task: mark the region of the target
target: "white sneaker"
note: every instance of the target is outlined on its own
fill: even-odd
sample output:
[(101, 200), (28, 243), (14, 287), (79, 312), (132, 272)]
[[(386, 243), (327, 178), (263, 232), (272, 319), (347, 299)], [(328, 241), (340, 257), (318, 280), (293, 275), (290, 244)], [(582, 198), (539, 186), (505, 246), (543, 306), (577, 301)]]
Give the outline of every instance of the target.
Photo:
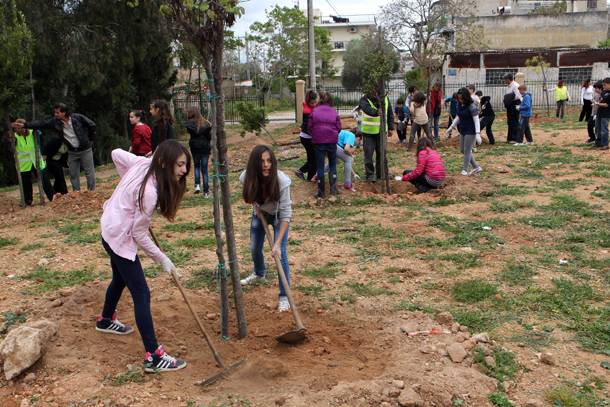
[(533, 140), (532, 142), (528, 142), (525, 144), (529, 145), (533, 145), (534, 144)]
[(248, 285), (254, 282), (261, 281), (262, 281), (266, 278), (263, 276), (264, 277), (259, 276), (254, 273), (251, 274), (245, 278), (240, 280), (241, 285)]
[(467, 175), (472, 176), (473, 176), (481, 172), (482, 172), (482, 168), (479, 166), (475, 168)]
[(207, 193), (204, 193), (204, 198), (206, 198), (206, 199), (210, 197), (210, 193), (209, 192), (205, 192)]
[(468, 176), (469, 174), (467, 171), (463, 170), (461, 172), (462, 177), (463, 176)]
[(201, 192), (200, 186), (199, 184), (195, 184), (194, 193), (197, 194)]
[(285, 312), (290, 310), (290, 304), (287, 297), (285, 296), (280, 296), (279, 299), (278, 308), (278, 312)]

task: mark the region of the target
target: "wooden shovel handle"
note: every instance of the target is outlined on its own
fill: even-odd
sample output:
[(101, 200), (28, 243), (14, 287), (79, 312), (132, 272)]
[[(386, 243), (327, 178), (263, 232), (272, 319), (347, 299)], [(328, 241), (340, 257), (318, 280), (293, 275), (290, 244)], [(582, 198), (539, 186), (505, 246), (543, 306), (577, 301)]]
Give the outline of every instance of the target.
[[(273, 256), (276, 264), (277, 269), (287, 297), (292, 310), (292, 313), (298, 330), (303, 330), (305, 329), (301, 320), (300, 315), (297, 308), (293, 298), (292, 293), (287, 280), (283, 267), (281, 263), (280, 256)], [(264, 215), (261, 210), (257, 207), (257, 216), (261, 221), (265, 230), (266, 237), (272, 249), (274, 245), (274, 239), (269, 228), (269, 225)]]
[[(175, 268), (171, 272), (172, 277), (191, 313), (195, 320), (209, 347), (212, 352), (215, 359), (220, 368), (225, 369), (225, 364), (210, 338), (200, 319), (195, 311), (184, 290), (184, 289), (179, 281)], [(160, 247), (159, 243), (151, 228), (148, 229), (152, 238), (157, 247)]]

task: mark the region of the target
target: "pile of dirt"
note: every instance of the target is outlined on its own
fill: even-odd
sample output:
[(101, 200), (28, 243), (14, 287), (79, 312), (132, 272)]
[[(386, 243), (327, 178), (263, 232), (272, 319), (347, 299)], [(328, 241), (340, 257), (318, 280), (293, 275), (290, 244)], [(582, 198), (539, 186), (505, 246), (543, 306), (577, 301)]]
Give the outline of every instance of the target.
[(55, 195), (53, 202), (48, 203), (48, 208), (56, 214), (72, 214), (95, 213), (101, 211), (104, 203), (109, 197), (108, 192), (88, 191), (83, 191), (81, 192), (73, 192), (63, 195)]

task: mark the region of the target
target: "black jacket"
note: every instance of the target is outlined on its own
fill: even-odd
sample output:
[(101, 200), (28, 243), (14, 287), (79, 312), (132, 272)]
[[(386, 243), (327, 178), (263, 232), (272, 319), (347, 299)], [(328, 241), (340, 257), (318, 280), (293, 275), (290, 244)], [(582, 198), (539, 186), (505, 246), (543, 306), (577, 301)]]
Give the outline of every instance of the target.
[[(370, 99), (373, 104), (377, 108), (372, 108), (368, 101), (369, 99), (364, 95), (360, 100), (359, 105), (360, 109), (365, 113), (370, 116), (375, 117), (379, 115), (379, 107), (375, 99)], [(386, 122), (389, 130), (394, 130), (394, 115), (391, 104), (388, 99), (387, 117)]]
[(211, 127), (209, 123), (205, 122), (201, 128), (197, 129), (197, 122), (190, 120), (184, 123), (184, 125), (190, 136), (189, 145), (191, 152), (193, 156), (198, 155), (209, 155), (211, 148)]
[(495, 117), (495, 113), (492, 106), (490, 101), (491, 97), (489, 96), (485, 96), (480, 99), (481, 105), (481, 117)]
[(175, 132), (173, 126), (168, 122), (164, 127), (160, 122), (156, 122), (153, 124), (152, 131), (151, 139), (152, 145), (152, 151), (154, 152), (159, 144), (164, 141), (168, 139), (175, 139)]
[[(72, 125), (75, 133), (79, 141), (79, 151), (86, 150), (94, 146), (96, 130), (96, 124), (91, 120), (85, 116), (77, 113), (73, 113), (69, 116), (72, 120)], [(24, 126), (29, 129), (40, 130), (53, 130), (63, 140), (63, 122), (59, 119), (53, 117), (49, 119), (26, 122)], [(51, 144), (59, 149), (60, 144), (57, 144), (58, 140)], [(52, 154), (46, 154), (42, 153), (48, 156)]]

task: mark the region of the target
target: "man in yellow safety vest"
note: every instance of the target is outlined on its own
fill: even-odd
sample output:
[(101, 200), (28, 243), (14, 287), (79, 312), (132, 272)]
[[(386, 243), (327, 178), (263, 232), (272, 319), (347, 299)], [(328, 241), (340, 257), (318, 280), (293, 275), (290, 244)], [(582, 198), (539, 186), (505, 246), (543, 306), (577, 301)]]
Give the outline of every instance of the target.
[[(374, 182), (381, 178), (382, 168), (380, 153), (380, 141), (381, 123), (380, 108), (377, 95), (370, 93), (364, 95), (359, 102), (359, 107), (362, 112), (361, 132), (363, 137), (364, 160), (365, 168), (366, 180)], [(384, 106), (386, 117), (385, 127), (388, 137), (392, 137), (393, 125), (393, 110), (386, 95), (384, 102)], [(373, 164), (373, 153), (375, 153), (375, 164)]]
[[(36, 150), (35, 146), (36, 140), (32, 130), (22, 128), (15, 131), (16, 151), (23, 187), (25, 203), (29, 206), (33, 203), (32, 175), (36, 175), (38, 168), (41, 177), (45, 194), (51, 201), (53, 194), (53, 188), (50, 183), (49, 179), (45, 176), (43, 171), (46, 166), (45, 162), (39, 154), (39, 163), (36, 162)], [(40, 147), (38, 151), (40, 155)]]

